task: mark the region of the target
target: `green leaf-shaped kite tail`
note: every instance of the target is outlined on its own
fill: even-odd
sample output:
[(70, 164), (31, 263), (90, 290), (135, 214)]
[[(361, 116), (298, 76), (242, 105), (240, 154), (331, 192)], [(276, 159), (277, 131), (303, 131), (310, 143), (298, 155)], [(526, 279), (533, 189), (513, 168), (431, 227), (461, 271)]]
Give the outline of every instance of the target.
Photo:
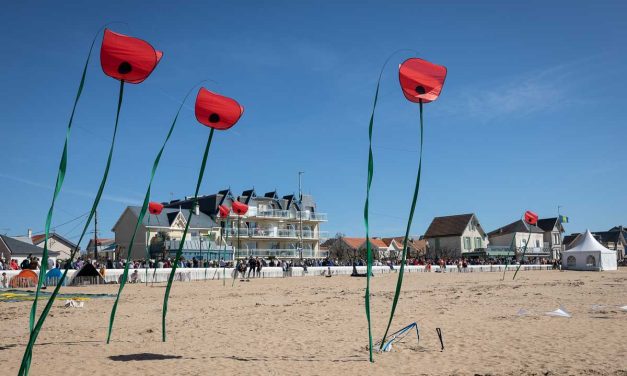
[(56, 182), (51, 205), (48, 212), (45, 224), (45, 238), (40, 271), (35, 297), (31, 309), (29, 319), (29, 330), (32, 332), (34, 328), (37, 305), (40, 292), (43, 283), (47, 268), (48, 258), (48, 240), (52, 217), (56, 200), (61, 190), (67, 170), (68, 144), (75, 114), (78, 103), (83, 91), (87, 70), (98, 33), (91, 42), (91, 45), (84, 66), (71, 114), (66, 130), (64, 145), (57, 175)]
[(165, 148), (174, 130), (180, 113), (189, 95), (197, 84), (188, 91), (188, 92), (181, 103), (172, 122), (165, 139), (153, 163), (150, 177), (142, 207), (127, 249), (126, 261), (124, 271), (121, 276), (119, 288), (116, 298), (111, 311), (108, 330), (106, 343), (109, 344), (120, 296), (127, 281), (130, 262), (131, 254), (135, 239), (137, 233), (140, 225), (143, 221), (147, 210), (150, 198), (151, 186)]
[[(95, 198), (89, 215), (77, 244), (80, 244), (96, 211), (106, 184), (114, 150), (119, 121), (119, 116), (121, 108), (123, 97), (124, 81), (120, 81), (119, 97), (118, 102), (114, 130), (105, 170), (97, 193)], [(32, 350), (40, 330), (48, 314), (50, 309), (58, 294), (59, 288), (63, 281), (70, 265), (66, 265), (64, 273), (61, 280), (50, 297), (46, 307), (49, 309), (43, 311), (30, 336), (29, 341), (24, 354), (19, 375), (26, 376), (29, 371), (32, 354)], [(71, 258), (76, 254), (73, 251)]]
[(166, 319), (169, 296), (175, 274), (182, 252), (186, 237), (191, 221), (197, 201), (199, 191), (202, 181), (211, 144), (215, 128), (211, 128), (204, 152), (200, 170), (194, 195), (184, 231), (182, 235), (176, 255), (167, 284), (164, 298), (162, 314), (162, 341), (166, 342)]

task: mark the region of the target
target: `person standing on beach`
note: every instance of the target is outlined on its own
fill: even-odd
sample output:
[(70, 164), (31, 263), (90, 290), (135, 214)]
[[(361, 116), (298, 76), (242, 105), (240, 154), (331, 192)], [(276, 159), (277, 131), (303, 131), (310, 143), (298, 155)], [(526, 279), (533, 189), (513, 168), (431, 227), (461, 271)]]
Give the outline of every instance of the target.
[(263, 264), (262, 266), (262, 261), (257, 258), (256, 261), (256, 269), (257, 277), (260, 278), (261, 278), (261, 271)]

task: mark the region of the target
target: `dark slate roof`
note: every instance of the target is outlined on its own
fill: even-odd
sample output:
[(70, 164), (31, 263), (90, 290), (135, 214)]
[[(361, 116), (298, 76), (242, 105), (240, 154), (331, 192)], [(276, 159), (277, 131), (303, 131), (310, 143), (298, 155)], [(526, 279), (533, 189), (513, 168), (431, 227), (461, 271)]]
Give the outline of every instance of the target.
[(519, 232), (529, 232), (529, 228), (532, 233), (543, 233), (544, 231), (538, 227), (534, 225), (527, 225), (523, 220), (519, 220), (514, 222), (488, 233), (488, 237)]
[[(43, 253), (43, 248), (30, 244), (26, 243), (5, 235), (0, 235), (1, 240), (11, 252), (11, 256), (27, 256), (31, 254), (38, 257), (42, 257)], [(49, 256), (56, 257), (60, 254), (59, 252), (48, 250)]]
[(615, 231), (607, 231), (605, 232), (592, 232), (593, 236), (595, 236), (599, 242), (604, 243), (612, 242), (613, 243), (625, 243), (625, 239), (622, 233), (623, 232)]
[(285, 207), (286, 211), (290, 209), (292, 204), (294, 204), (297, 208), (300, 211), (297, 200), (298, 201), (295, 194), (291, 194), (289, 195), (283, 196), (283, 198), (286, 202)]
[(243, 191), (242, 195), (240, 196), (252, 197), (250, 196), (255, 197), (256, 195), (254, 188), (252, 189), (251, 189)]
[(274, 191), (265, 193), (264, 196), (266, 198), (278, 199), (279, 197), (276, 191), (276, 190)]
[[(146, 214), (143, 220), (143, 226), (153, 226), (170, 227), (178, 215), (179, 209), (168, 208), (164, 208), (160, 215), (154, 215), (147, 213)], [(218, 225), (207, 215), (201, 211), (199, 215), (193, 215), (190, 224), (190, 228), (209, 228), (218, 227)], [(130, 206), (129, 208), (136, 218), (137, 216), (138, 218), (141, 207), (137, 206)], [(189, 214), (189, 209), (181, 209), (181, 211), (187, 221)]]
[(230, 195), (228, 194), (232, 195), (230, 188), (227, 189), (223, 190), (220, 190), (218, 193), (225, 196)]
[(573, 241), (581, 234), (579, 233), (572, 233), (574, 234), (564, 236), (563, 241), (564, 246), (567, 248), (568, 248)]
[(303, 210), (306, 210), (315, 211), (315, 203), (312, 196), (310, 195), (303, 194), (302, 197), (301, 203), (302, 203)]
[(425, 238), (433, 237), (456, 236), (461, 236), (474, 214), (469, 214), (455, 215), (449, 216), (435, 217), (431, 223), (425, 234)]
[[(63, 243), (68, 247), (73, 249), (77, 247), (77, 245), (72, 242), (71, 241), (55, 232), (49, 234), (49, 239), (53, 238)], [(32, 235), (32, 241), (34, 245), (36, 245), (40, 243), (43, 243), (45, 238), (45, 234), (40, 234), (36, 235)]]
[(541, 228), (544, 232), (552, 231), (555, 226), (556, 226), (558, 218), (556, 216), (555, 218), (551, 218), (539, 219), (537, 223), (537, 227)]
[[(199, 206), (199, 209), (201, 212), (211, 216), (216, 214), (218, 210), (218, 205), (223, 201), (225, 196), (217, 195), (207, 195), (198, 197), (197, 202)], [(165, 208), (178, 209), (178, 208), (185, 209), (191, 209), (193, 204), (193, 197), (192, 199), (180, 200), (175, 200), (165, 204), (164, 205)]]

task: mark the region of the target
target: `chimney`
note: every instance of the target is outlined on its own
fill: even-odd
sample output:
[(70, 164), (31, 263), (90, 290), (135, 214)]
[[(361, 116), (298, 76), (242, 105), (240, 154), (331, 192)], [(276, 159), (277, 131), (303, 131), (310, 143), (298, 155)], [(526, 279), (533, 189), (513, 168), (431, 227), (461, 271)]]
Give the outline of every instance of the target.
[(32, 229), (29, 228), (28, 231), (28, 238), (31, 239), (32, 239)]

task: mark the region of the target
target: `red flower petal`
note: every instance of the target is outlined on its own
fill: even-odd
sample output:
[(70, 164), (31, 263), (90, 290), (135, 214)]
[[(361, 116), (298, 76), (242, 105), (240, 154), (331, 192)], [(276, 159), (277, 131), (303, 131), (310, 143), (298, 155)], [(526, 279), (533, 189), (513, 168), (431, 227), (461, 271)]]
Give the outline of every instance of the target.
[(440, 94), (446, 77), (447, 71), (446, 67), (434, 64), (418, 58), (409, 58), (399, 66), (399, 79), (401, 87), (405, 96), (409, 101), (427, 103), (436, 100)]
[(148, 43), (140, 39), (113, 32), (105, 28), (100, 57), (102, 68), (105, 74), (116, 79), (135, 84), (143, 82), (153, 71), (163, 55), (162, 51), (157, 51)]
[(219, 216), (223, 218), (227, 217), (228, 216), (230, 212), (230, 208), (227, 207), (223, 205), (219, 205)]
[(538, 215), (535, 213), (531, 211), (526, 211), (524, 216), (524, 220), (529, 224), (534, 225), (537, 223), (538, 219)]
[(202, 124), (209, 127), (220, 130), (224, 130), (228, 129), (237, 123), (243, 113), (244, 109), (239, 103), (232, 99), (212, 92), (202, 87), (197, 94), (195, 109), (195, 114), (198, 121)]
[(164, 207), (163, 205), (157, 202), (150, 202), (148, 206), (149, 213), (152, 214), (157, 215), (161, 214), (162, 211)]
[(244, 215), (247, 213), (248, 209), (248, 205), (245, 204), (237, 201), (233, 201), (232, 206), (233, 212), (234, 212), (238, 215)]

